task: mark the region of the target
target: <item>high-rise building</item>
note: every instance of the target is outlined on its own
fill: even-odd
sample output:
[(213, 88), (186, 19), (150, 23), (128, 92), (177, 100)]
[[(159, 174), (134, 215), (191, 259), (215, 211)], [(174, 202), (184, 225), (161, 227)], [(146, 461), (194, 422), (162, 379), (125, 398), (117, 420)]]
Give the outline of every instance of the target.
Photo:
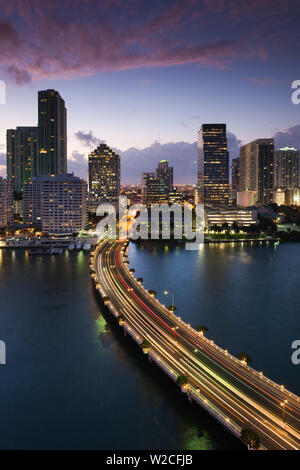
[(37, 169), (37, 175), (54, 175), (67, 172), (67, 113), (64, 101), (58, 92), (52, 89), (44, 90), (38, 92), (38, 131), (39, 149)]
[(238, 158), (236, 158), (232, 160), (232, 191), (234, 191), (236, 193), (239, 189), (239, 182), (240, 164), (240, 159)]
[(105, 144), (100, 144), (89, 156), (88, 161), (89, 183), (89, 206), (91, 210), (96, 210), (97, 206), (102, 203), (110, 203), (114, 204), (118, 202), (118, 198), (120, 193), (120, 156), (111, 148)]
[(24, 191), (24, 222), (28, 224), (32, 224), (40, 228), (45, 233), (77, 233), (82, 229), (86, 228), (87, 222), (87, 209), (86, 205), (87, 197), (87, 187), (85, 181), (71, 174), (62, 174), (53, 176), (39, 176), (34, 178), (25, 184)]
[(229, 199), (229, 153), (227, 147), (226, 124), (203, 124), (198, 132), (198, 187), (197, 192), (198, 202), (206, 204), (215, 204), (220, 205), (227, 204)]
[(173, 167), (169, 167), (168, 162), (168, 160), (160, 160), (160, 161), (156, 170), (156, 179), (159, 179), (164, 181), (166, 188), (166, 192), (171, 192), (173, 189)]
[(141, 178), (141, 192), (142, 200), (145, 204), (146, 201), (147, 195), (147, 189), (150, 180), (154, 180), (155, 178), (155, 172), (143, 172)]
[(0, 227), (6, 227), (12, 224), (14, 212), (13, 207), (13, 191), (14, 191), (12, 183), (0, 177)]
[(168, 202), (168, 193), (166, 184), (165, 180), (161, 178), (157, 178), (155, 172), (151, 172), (147, 173), (142, 173), (142, 199), (144, 204), (159, 204)]
[(7, 139), (7, 179), (14, 185), (14, 190), (18, 193), (22, 193), (24, 185), (28, 180), (36, 175), (37, 170), (36, 165), (37, 165), (38, 145), (38, 127), (18, 127), (15, 129), (8, 129), (6, 137)]
[(294, 148), (286, 147), (275, 151), (275, 179), (274, 184), (275, 188), (288, 189), (294, 189), (300, 187), (300, 155), (299, 151)]
[(240, 192), (249, 191), (255, 191), (256, 195), (256, 201), (263, 205), (267, 205), (273, 202), (274, 172), (274, 139), (258, 139), (241, 147), (240, 152)]

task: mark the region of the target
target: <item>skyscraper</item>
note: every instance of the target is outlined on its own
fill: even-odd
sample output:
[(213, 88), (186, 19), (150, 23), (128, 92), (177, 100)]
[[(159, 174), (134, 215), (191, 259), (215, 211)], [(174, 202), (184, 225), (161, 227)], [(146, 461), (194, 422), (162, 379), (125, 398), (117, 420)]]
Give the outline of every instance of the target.
[(77, 233), (82, 229), (86, 228), (87, 218), (87, 209), (86, 205), (87, 195), (87, 189), (85, 181), (71, 174), (62, 174), (53, 176), (38, 176), (27, 182), (24, 188), (24, 222), (30, 224), (40, 227), (44, 233)]
[(241, 147), (240, 152), (240, 191), (245, 192), (254, 191), (256, 194), (256, 200), (263, 205), (267, 205), (273, 202), (274, 170), (274, 139), (258, 139)]
[(229, 153), (227, 149), (226, 124), (203, 124), (198, 132), (198, 202), (206, 204), (213, 204), (222, 205), (228, 203), (229, 195)]
[(169, 167), (168, 162), (168, 160), (160, 160), (160, 161), (156, 170), (156, 178), (159, 179), (163, 180), (165, 184), (167, 192), (171, 192), (173, 188), (173, 167)]
[(294, 189), (300, 187), (300, 155), (299, 151), (294, 148), (286, 147), (275, 151), (275, 179), (274, 184), (275, 188), (288, 189)]
[(236, 193), (239, 189), (239, 182), (240, 164), (240, 159), (238, 158), (236, 158), (232, 160), (232, 191)]
[(14, 190), (18, 193), (22, 193), (24, 185), (28, 180), (36, 175), (37, 167), (36, 169), (38, 150), (38, 127), (18, 127), (15, 129), (7, 129), (7, 179), (14, 185)]
[(100, 203), (117, 203), (120, 192), (120, 156), (111, 148), (105, 144), (100, 144), (89, 156), (88, 160), (89, 182), (89, 206), (91, 210), (95, 210)]
[(67, 113), (64, 101), (58, 92), (52, 89), (44, 90), (38, 92), (38, 129), (39, 149), (37, 169), (37, 175), (43, 175), (65, 173), (67, 172)]
[(142, 173), (142, 198), (144, 204), (153, 204), (168, 203), (168, 195), (169, 193), (167, 185), (163, 178), (157, 178), (155, 172), (150, 172), (148, 173)]
[(10, 225), (13, 221), (14, 210), (13, 209), (13, 184), (6, 180), (0, 177), (0, 227), (6, 227)]

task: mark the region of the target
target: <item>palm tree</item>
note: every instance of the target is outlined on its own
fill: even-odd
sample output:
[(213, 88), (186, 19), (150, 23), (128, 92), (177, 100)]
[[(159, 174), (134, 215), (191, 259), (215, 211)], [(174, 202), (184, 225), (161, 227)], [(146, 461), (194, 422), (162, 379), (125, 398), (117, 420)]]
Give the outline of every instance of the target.
[(231, 231), (230, 230), (229, 224), (226, 222), (225, 221), (222, 225), (222, 230), (226, 231), (227, 232)]
[(252, 363), (252, 359), (251, 358), (247, 353), (243, 352), (241, 353), (239, 353), (237, 357), (242, 361), (246, 362), (247, 363)]
[(147, 350), (150, 349), (151, 345), (150, 341), (146, 339), (144, 339), (141, 344), (142, 345), (140, 345), (143, 350)]
[(238, 234), (240, 231), (239, 225), (235, 222), (232, 223), (232, 228), (235, 233)]
[(173, 312), (177, 309), (176, 306), (172, 305), (169, 305), (168, 307), (168, 311), (169, 310)]
[(187, 376), (183, 374), (178, 376), (176, 381), (179, 386), (183, 388), (187, 386), (189, 382)]
[(251, 429), (249, 428), (243, 428), (241, 431), (241, 440), (251, 449), (257, 450), (260, 446), (260, 438), (258, 434)]
[(153, 296), (157, 295), (156, 294), (156, 291), (151, 289), (147, 291), (149, 292), (148, 293)]
[(198, 325), (196, 329), (198, 329), (196, 330), (203, 333), (208, 331), (208, 327), (204, 325), (200, 325), (199, 327)]

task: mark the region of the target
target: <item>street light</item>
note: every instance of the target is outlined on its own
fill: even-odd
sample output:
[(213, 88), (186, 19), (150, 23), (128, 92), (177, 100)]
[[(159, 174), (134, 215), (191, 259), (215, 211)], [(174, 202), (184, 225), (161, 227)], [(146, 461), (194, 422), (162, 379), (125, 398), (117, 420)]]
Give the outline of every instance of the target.
[(280, 403), (280, 404), (282, 408), (283, 413), (283, 417), (282, 418), (284, 424), (284, 422), (285, 409), (287, 402), (288, 404), (288, 400), (286, 398), (284, 401)]
[(169, 291), (164, 291), (165, 296), (166, 295), (170, 294), (172, 299), (172, 308), (174, 308), (174, 296), (173, 292)]

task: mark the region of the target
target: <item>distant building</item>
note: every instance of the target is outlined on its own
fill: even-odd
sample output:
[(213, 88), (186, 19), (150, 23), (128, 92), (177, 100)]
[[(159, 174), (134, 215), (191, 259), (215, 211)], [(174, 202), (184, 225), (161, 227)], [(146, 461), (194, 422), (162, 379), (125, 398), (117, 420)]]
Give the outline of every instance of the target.
[(239, 189), (241, 192), (248, 191), (255, 191), (256, 195), (256, 201), (263, 205), (267, 205), (273, 202), (274, 174), (274, 139), (258, 139), (241, 147), (240, 152), (240, 178)]
[(151, 172), (147, 173), (142, 173), (142, 183), (141, 181), (142, 188), (142, 196), (143, 204), (159, 204), (168, 202), (168, 192), (165, 180), (161, 178), (156, 178), (155, 172)]
[(240, 159), (238, 158), (236, 158), (232, 160), (232, 168), (231, 166), (232, 172), (232, 189), (233, 195), (236, 199), (236, 194), (239, 189), (239, 184), (240, 166)]
[(169, 167), (168, 162), (168, 160), (161, 160), (158, 164), (158, 166), (156, 170), (156, 179), (159, 179), (164, 181), (166, 187), (166, 191), (167, 193), (173, 190), (173, 167)]
[(26, 183), (24, 190), (24, 222), (27, 224), (32, 224), (40, 228), (45, 233), (77, 233), (82, 229), (86, 228), (87, 222), (87, 209), (86, 205), (87, 197), (87, 189), (85, 181), (71, 174), (61, 174), (53, 176), (39, 176)]
[(18, 193), (22, 193), (24, 185), (30, 178), (36, 176), (37, 172), (38, 139), (38, 127), (18, 127), (15, 129), (8, 129), (6, 134), (7, 154), (7, 175), (8, 181), (12, 183), (15, 191)]
[(289, 189), (285, 190), (285, 205), (290, 206), (294, 205), (295, 206), (300, 206), (300, 189), (298, 188), (294, 188), (296, 189)]
[(226, 124), (203, 124), (198, 132), (198, 184), (197, 195), (199, 203), (219, 205), (227, 204), (229, 199), (229, 154), (227, 146), (226, 128)]
[(170, 205), (177, 204), (183, 204), (184, 200), (183, 193), (176, 188), (173, 188), (172, 191), (169, 192), (168, 197), (168, 202)]
[(14, 210), (13, 209), (13, 184), (6, 180), (0, 177), (0, 226), (1, 228), (9, 226), (13, 223)]
[(238, 191), (237, 194), (236, 201), (238, 206), (246, 207), (253, 206), (256, 204), (256, 192), (254, 191), (241, 191), (243, 192)]
[(38, 130), (39, 150), (36, 175), (54, 175), (67, 172), (67, 112), (64, 101), (58, 92), (52, 89), (44, 90), (38, 92)]
[(286, 147), (275, 151), (275, 170), (274, 187), (284, 189), (294, 189), (300, 187), (300, 155), (299, 151), (294, 148)]
[(89, 209), (95, 212), (99, 204), (106, 203), (117, 204), (120, 193), (120, 156), (111, 148), (105, 144), (100, 144), (94, 151), (89, 154), (88, 161), (89, 185)]
[(209, 209), (205, 211), (205, 215), (206, 223), (210, 229), (214, 225), (221, 226), (226, 222), (230, 227), (234, 222), (240, 226), (249, 226), (257, 223), (257, 211), (248, 209), (238, 208), (234, 209), (228, 208), (221, 208)]
[(285, 191), (286, 190), (278, 188), (280, 189), (275, 189), (273, 193), (273, 202), (277, 204), (278, 205), (285, 205)]

